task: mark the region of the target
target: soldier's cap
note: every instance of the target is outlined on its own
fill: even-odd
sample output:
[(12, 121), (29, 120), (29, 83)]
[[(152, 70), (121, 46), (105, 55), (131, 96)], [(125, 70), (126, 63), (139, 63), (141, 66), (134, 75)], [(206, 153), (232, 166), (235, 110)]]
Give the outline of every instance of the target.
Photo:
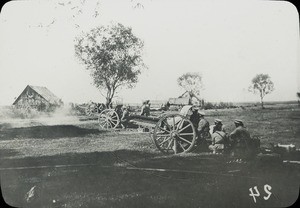
[(243, 124), (243, 121), (238, 119), (236, 119), (235, 118), (234, 123), (239, 124)]
[(222, 120), (218, 119), (215, 119), (214, 123), (217, 124), (222, 124)]
[(199, 111), (198, 113), (203, 116), (206, 114), (202, 111)]

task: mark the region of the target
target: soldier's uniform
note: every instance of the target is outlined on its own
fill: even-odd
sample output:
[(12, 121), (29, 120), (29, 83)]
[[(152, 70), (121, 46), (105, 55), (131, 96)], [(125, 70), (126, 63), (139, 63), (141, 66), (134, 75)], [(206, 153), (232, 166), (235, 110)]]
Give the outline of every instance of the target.
[(233, 151), (234, 154), (236, 155), (243, 156), (241, 155), (247, 156), (252, 151), (250, 148), (251, 139), (250, 134), (247, 129), (243, 126), (243, 122), (240, 120), (235, 120), (234, 123), (236, 124), (236, 128), (230, 133), (229, 138), (230, 136), (231, 147)]
[(247, 141), (251, 139), (250, 135), (246, 128), (242, 126), (238, 126), (232, 133), (231, 131), (230, 138), (233, 144), (237, 147), (246, 147), (247, 143)]
[(149, 104), (143, 104), (142, 108), (141, 109), (141, 115), (148, 116), (150, 116), (150, 108)]
[(209, 131), (211, 135), (217, 130), (222, 131), (226, 133), (225, 127), (222, 123), (222, 120), (218, 119), (215, 119), (214, 125), (211, 125), (210, 127), (210, 131)]
[(130, 115), (128, 110), (127, 107), (124, 107), (123, 110), (121, 120), (120, 118), (122, 128), (127, 128), (129, 120), (129, 117)]
[(217, 130), (211, 135), (212, 139), (212, 143), (209, 147), (210, 150), (213, 150), (214, 153), (219, 152), (223, 152), (225, 150), (226, 146), (227, 142), (228, 144), (228, 139), (226, 133), (222, 131)]
[(204, 140), (210, 139), (209, 126), (209, 122), (202, 116), (206, 115), (202, 112), (199, 112), (199, 113), (201, 117), (200, 118), (200, 122), (199, 120), (197, 131), (198, 129), (198, 135), (199, 139)]
[(198, 129), (199, 122), (200, 120), (200, 116), (198, 112), (198, 109), (194, 109), (192, 115), (190, 116), (190, 120), (193, 124), (196, 130), (197, 129)]
[(214, 153), (219, 152), (224, 152), (226, 148), (227, 150), (228, 148), (229, 143), (228, 138), (228, 136), (225, 131), (224, 128), (223, 123), (222, 125), (222, 120), (218, 119), (215, 119), (215, 124), (211, 130), (213, 130), (209, 133), (211, 133), (212, 141), (211, 140), (212, 144), (209, 147), (210, 150), (213, 150)]

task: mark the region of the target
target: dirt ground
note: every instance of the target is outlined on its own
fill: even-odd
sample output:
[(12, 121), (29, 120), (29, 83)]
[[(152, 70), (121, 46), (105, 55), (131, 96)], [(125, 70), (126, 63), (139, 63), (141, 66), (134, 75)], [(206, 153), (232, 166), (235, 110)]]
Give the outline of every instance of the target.
[[(182, 155), (164, 156), (156, 149), (148, 133), (140, 133), (133, 129), (118, 131), (100, 131), (96, 121), (80, 121), (78, 117), (66, 116), (58, 116), (46, 118), (30, 119), (11, 119), (7, 118), (0, 120), (0, 170), (2, 194), (7, 204), (17, 207), (286, 207), (292, 205), (297, 199), (299, 194), (300, 164), (282, 163), (282, 160), (300, 160), (299, 154), (292, 158), (287, 158), (284, 154), (281, 158), (267, 157), (258, 157), (254, 160), (243, 163), (232, 162), (232, 158), (221, 155), (213, 155), (206, 152), (195, 152)], [(258, 108), (246, 109), (215, 110), (207, 111), (207, 118), (211, 124), (216, 117), (222, 119), (228, 132), (232, 131), (234, 127), (232, 122), (236, 117), (244, 121), (252, 136), (259, 136), (262, 146), (267, 146), (271, 143), (295, 144), (298, 149), (300, 145), (300, 108), (296, 106), (273, 106), (263, 110)], [(251, 189), (255, 196), (251, 196)]]

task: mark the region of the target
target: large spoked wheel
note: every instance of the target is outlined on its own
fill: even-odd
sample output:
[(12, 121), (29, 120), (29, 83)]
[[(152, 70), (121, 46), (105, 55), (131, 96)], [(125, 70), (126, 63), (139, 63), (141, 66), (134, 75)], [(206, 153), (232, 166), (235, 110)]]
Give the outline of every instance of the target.
[(115, 129), (119, 124), (120, 120), (118, 115), (114, 109), (105, 109), (107, 110), (103, 110), (99, 115), (98, 119), (99, 125), (101, 129)]
[(166, 154), (176, 154), (189, 152), (193, 149), (196, 139), (196, 131), (191, 121), (183, 116), (179, 114), (170, 114), (162, 117), (158, 122), (155, 127), (152, 137), (154, 141), (157, 148), (162, 152)]

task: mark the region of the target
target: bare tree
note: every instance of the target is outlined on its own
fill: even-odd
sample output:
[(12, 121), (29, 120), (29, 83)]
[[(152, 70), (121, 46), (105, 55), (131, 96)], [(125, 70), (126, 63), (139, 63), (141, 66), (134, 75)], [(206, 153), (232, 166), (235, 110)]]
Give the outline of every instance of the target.
[(132, 29), (130, 27), (126, 27), (119, 23), (106, 26), (100, 26), (94, 29), (80, 37), (76, 38), (75, 50), (76, 56), (87, 68), (92, 76), (94, 85), (101, 91), (107, 93), (104, 95), (106, 98), (106, 106), (109, 107), (118, 89), (124, 86), (130, 88), (134, 87), (138, 80), (138, 76), (143, 68), (145, 68), (142, 58), (143, 42), (132, 33)]
[(252, 80), (252, 82), (250, 86), (249, 87), (249, 91), (254, 93), (255, 94), (259, 94), (261, 103), (261, 107), (264, 108), (264, 104), (263, 100), (265, 96), (266, 95), (271, 93), (274, 89), (274, 84), (271, 80), (270, 76), (267, 74), (257, 74)]

